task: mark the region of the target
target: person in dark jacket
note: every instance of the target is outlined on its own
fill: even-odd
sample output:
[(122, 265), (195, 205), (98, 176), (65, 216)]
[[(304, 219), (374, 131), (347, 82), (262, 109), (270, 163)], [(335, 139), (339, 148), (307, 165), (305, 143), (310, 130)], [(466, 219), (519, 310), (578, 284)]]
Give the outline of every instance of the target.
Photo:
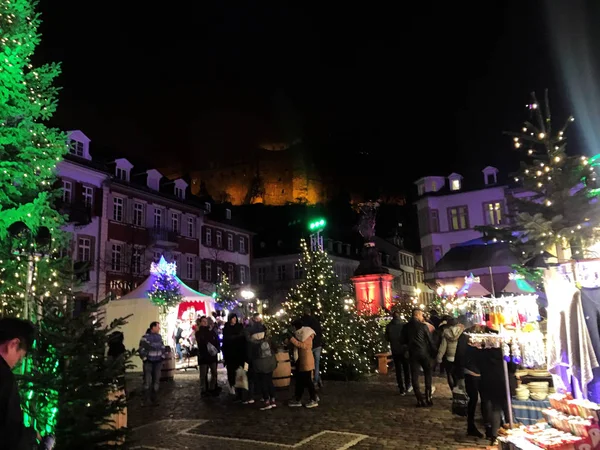
[[(467, 435), (480, 438), (484, 436), (477, 428), (475, 424), (475, 414), (478, 401), (481, 396), (481, 386), (480, 388), (481, 373), (478, 364), (478, 353), (480, 350), (473, 346), (469, 345), (469, 334), (482, 333), (486, 332), (486, 328), (481, 325), (474, 325), (461, 334), (458, 340), (455, 357), (455, 376), (459, 387), (464, 383), (464, 388), (469, 398), (467, 413)], [(488, 415), (482, 402), (482, 414), (484, 418)]]
[(142, 406), (150, 403), (158, 407), (157, 395), (159, 390), (162, 364), (166, 356), (166, 350), (160, 332), (160, 322), (154, 321), (150, 325), (145, 334), (140, 341), (138, 353), (143, 362), (144, 385), (145, 399)]
[(316, 333), (313, 339), (313, 347), (312, 351), (315, 362), (314, 377), (314, 384), (320, 387), (322, 386), (322, 381), (320, 375), (320, 360), (322, 349), (322, 337), (323, 337), (321, 324), (317, 318), (311, 314), (311, 310), (310, 307), (305, 307), (302, 322), (303, 326), (313, 329)]
[(236, 313), (229, 313), (228, 320), (223, 329), (223, 352), (224, 362), (227, 369), (227, 376), (231, 394), (235, 394), (235, 388), (236, 372), (239, 367), (243, 367), (246, 360), (246, 344), (243, 326), (238, 320)]
[(247, 404), (255, 403), (253, 398), (256, 393), (254, 389), (258, 389), (255, 372), (252, 361), (253, 357), (256, 353), (258, 344), (251, 339), (252, 336), (258, 333), (266, 333), (266, 328), (259, 313), (254, 313), (252, 317), (244, 331), (246, 342), (247, 360), (249, 363), (247, 377), (248, 375), (248, 384), (249, 386), (247, 399), (242, 403)]
[[(402, 343), (408, 347), (412, 384), (417, 401), (417, 407), (429, 406), (433, 406), (432, 395), (432, 359), (435, 355), (435, 351), (428, 326), (424, 322), (424, 316), (423, 311), (417, 308), (413, 310), (411, 320), (403, 327), (402, 334)], [(422, 395), (419, 384), (419, 373), (422, 368), (425, 380), (425, 397)]]
[[(198, 350), (198, 361), (200, 376), (200, 384), (202, 396), (213, 395), (218, 395), (217, 386), (217, 370), (218, 354), (220, 350), (220, 346), (218, 336), (213, 330), (209, 328), (208, 320), (206, 316), (202, 316), (199, 323), (199, 327), (195, 334)], [(207, 386), (207, 377), (209, 369), (211, 376)]]
[(16, 381), (12, 371), (25, 356), (33, 344), (35, 331), (33, 326), (30, 322), (14, 318), (0, 319), (0, 450), (30, 450), (36, 443), (36, 433), (33, 429), (25, 427), (23, 420), (23, 413), (20, 406), (20, 398)]
[(402, 343), (402, 331), (406, 323), (401, 320), (398, 312), (394, 312), (392, 315), (392, 320), (386, 327), (385, 335), (386, 339), (390, 344), (396, 375), (397, 384), (401, 395), (405, 395), (412, 390), (411, 386), (410, 367), (408, 357), (408, 347)]

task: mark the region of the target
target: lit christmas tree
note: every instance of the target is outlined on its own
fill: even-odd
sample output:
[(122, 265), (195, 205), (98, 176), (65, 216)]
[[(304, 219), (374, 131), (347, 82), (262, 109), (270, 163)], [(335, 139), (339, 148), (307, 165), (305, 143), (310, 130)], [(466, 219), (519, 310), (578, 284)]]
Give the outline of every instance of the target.
[(152, 286), (148, 293), (150, 300), (159, 307), (159, 319), (161, 323), (161, 334), (166, 340), (168, 331), (167, 317), (169, 309), (181, 303), (182, 297), (180, 290), (180, 281), (176, 275), (177, 269), (175, 263), (167, 263), (162, 255), (158, 263), (152, 262), (150, 272), (155, 278)]
[(235, 295), (229, 283), (228, 277), (224, 273), (221, 275), (221, 279), (216, 285), (215, 293), (214, 295), (215, 303), (223, 309), (231, 311), (240, 306), (240, 303), (236, 300)]
[(544, 104), (540, 104), (533, 92), (531, 103), (527, 106), (532, 119), (525, 122), (521, 131), (516, 133), (507, 133), (513, 137), (513, 143), (516, 148), (525, 152), (520, 171), (515, 177), (515, 181), (523, 187), (523, 195), (514, 195), (510, 203), (511, 223), (500, 227), (483, 227), (479, 229), (492, 236), (510, 241), (522, 252), (523, 256), (530, 257), (545, 250), (552, 252), (557, 251), (552, 247), (557, 244), (563, 248), (571, 248), (574, 258), (583, 256), (582, 248), (597, 238), (595, 229), (600, 223), (600, 204), (595, 198), (599, 193), (596, 174), (596, 158), (589, 159), (583, 156), (572, 156), (567, 154), (567, 141), (565, 133), (569, 124), (575, 119), (571, 116), (562, 127), (555, 127), (551, 115), (547, 91), (545, 92)]
[(304, 307), (309, 306), (312, 312), (321, 322), (323, 333), (324, 347), (322, 355), (322, 373), (337, 376), (341, 376), (347, 379), (360, 377), (370, 371), (370, 357), (363, 351), (369, 344), (370, 336), (365, 336), (366, 319), (358, 315), (354, 307), (354, 300), (344, 293), (340, 282), (333, 269), (333, 263), (324, 250), (310, 251), (304, 239), (301, 243), (302, 255), (298, 265), (302, 269), (305, 279), (290, 291), (283, 306), (283, 311), (279, 316), (288, 327), (292, 321), (302, 316)]

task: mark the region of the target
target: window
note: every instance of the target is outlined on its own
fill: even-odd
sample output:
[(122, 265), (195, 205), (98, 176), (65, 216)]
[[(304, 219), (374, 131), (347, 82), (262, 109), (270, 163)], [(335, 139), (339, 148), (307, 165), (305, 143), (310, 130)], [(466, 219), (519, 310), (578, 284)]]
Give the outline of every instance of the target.
[(226, 219), (229, 220), (231, 220), (231, 211), (230, 209), (226, 209), (225, 211), (226, 215)]
[(171, 227), (173, 232), (178, 233), (179, 233), (179, 214), (177, 213), (172, 213), (171, 216)]
[(460, 190), (461, 186), (461, 180), (459, 179), (452, 179), (451, 182), (451, 190), (453, 191)]
[(466, 206), (448, 208), (449, 222), (449, 229), (452, 231), (468, 229), (469, 226), (468, 221), (468, 210)]
[(206, 213), (210, 213), (211, 211), (211, 203), (209, 202), (205, 202), (205, 211)]
[(131, 267), (133, 275), (134, 274), (138, 274), (142, 272), (142, 249), (138, 247), (134, 247), (132, 251)]
[(154, 227), (156, 228), (160, 228), (162, 224), (162, 210), (158, 208), (154, 208)]
[(425, 187), (422, 183), (418, 185), (418, 195), (420, 196), (424, 194), (425, 192)]
[(484, 215), (486, 225), (498, 225), (502, 223), (502, 202), (491, 202), (489, 203), (484, 203)]
[(266, 280), (266, 267), (259, 267), (258, 270), (258, 284), (264, 284)]
[(175, 196), (182, 199), (184, 198), (183, 191), (184, 190), (178, 187), (175, 187)]
[(193, 256), (187, 256), (186, 259), (186, 278), (189, 280), (193, 280), (195, 277), (195, 260)]
[(245, 240), (244, 237), (240, 237), (239, 240), (239, 248), (240, 253), (241, 253), (245, 254), (246, 252)]
[(216, 231), (216, 246), (217, 248), (221, 248), (222, 246), (222, 232), (220, 231)]
[(91, 208), (92, 207), (93, 199), (93, 194), (94, 192), (92, 187), (88, 186), (83, 186), (82, 189), (82, 194), (84, 206)]
[(195, 234), (195, 218), (193, 217), (188, 217), (187, 224), (188, 233), (188, 237), (193, 238)]
[(278, 266), (277, 267), (277, 278), (280, 282), (281, 281), (285, 280), (286, 276), (286, 266), (284, 265), (280, 265)]
[(439, 215), (438, 210), (434, 209), (430, 210), (430, 232), (433, 233), (437, 233), (440, 231), (439, 220)]
[(115, 172), (116, 178), (120, 180), (127, 181), (127, 171), (124, 169), (117, 167)]
[(294, 267), (294, 278), (297, 279), (302, 279), (303, 277), (303, 270), (297, 263)]
[(112, 244), (111, 265), (111, 269), (114, 271), (121, 271), (122, 246), (119, 244)]
[(144, 207), (142, 203), (135, 202), (133, 206), (133, 225), (140, 226), (144, 226), (143, 220), (144, 214), (143, 215), (144, 210)]
[(74, 155), (76, 156), (83, 157), (84, 153), (84, 146), (82, 142), (74, 140), (70, 140), (69, 151), (69, 153)]
[(233, 264), (228, 264), (228, 279), (230, 283), (233, 283), (234, 281), (234, 272), (235, 268)]
[(206, 228), (206, 245), (210, 247), (211, 245), (212, 247), (212, 229), (208, 228)]
[(228, 233), (227, 236), (227, 250), (229, 251), (233, 251), (233, 234)]
[(245, 284), (246, 282), (246, 267), (244, 266), (240, 266), (240, 284)]
[(118, 197), (114, 197), (113, 200), (113, 220), (120, 222), (124, 221), (123, 220), (123, 208), (124, 202), (123, 198)]
[(79, 237), (78, 242), (78, 252), (77, 261), (91, 261), (91, 239), (86, 237)]
[(72, 183), (69, 181), (63, 180), (62, 183), (63, 192), (62, 195), (63, 202), (67, 203), (71, 203), (72, 199)]

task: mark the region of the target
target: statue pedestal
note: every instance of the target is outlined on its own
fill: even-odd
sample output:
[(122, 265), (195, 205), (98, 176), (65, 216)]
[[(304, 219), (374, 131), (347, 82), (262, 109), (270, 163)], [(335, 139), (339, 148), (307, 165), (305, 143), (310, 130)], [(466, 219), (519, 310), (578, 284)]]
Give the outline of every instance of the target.
[(393, 279), (393, 275), (386, 273), (380, 273), (378, 274), (369, 274), (357, 275), (351, 278), (355, 288), (356, 300), (356, 308), (359, 313), (370, 314), (376, 314), (379, 310), (384, 308), (389, 310), (392, 306), (392, 288), (391, 284)]

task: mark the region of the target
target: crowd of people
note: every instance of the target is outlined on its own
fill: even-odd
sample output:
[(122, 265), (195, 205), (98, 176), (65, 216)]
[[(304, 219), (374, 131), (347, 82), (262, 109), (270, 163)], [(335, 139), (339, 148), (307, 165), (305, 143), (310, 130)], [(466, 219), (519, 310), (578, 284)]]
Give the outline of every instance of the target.
[[(197, 354), (201, 393), (202, 397), (218, 396), (223, 389), (217, 385), (217, 370), (220, 353), (227, 372), (228, 391), (238, 401), (246, 405), (255, 403), (257, 396), (262, 399), (261, 411), (272, 409), (277, 407), (273, 382), (273, 374), (278, 364), (276, 356), (277, 350), (268, 329), (263, 322), (260, 314), (254, 313), (247, 323), (243, 324), (235, 313), (230, 313), (222, 329), (222, 342), (219, 338), (219, 324), (205, 316), (199, 317), (193, 330), (194, 349)], [(288, 403), (290, 407), (303, 407), (302, 399), (306, 389), (309, 394), (309, 399), (304, 405), (307, 409), (318, 406), (319, 398), (316, 391), (322, 384), (319, 371), (322, 342), (322, 330), (318, 319), (311, 314), (310, 308), (306, 308), (302, 317), (294, 321), (285, 344), (292, 349), (296, 370), (296, 378), (294, 398)], [(146, 333), (140, 340), (139, 354), (143, 361), (144, 385), (144, 405), (158, 405), (157, 396), (160, 384), (161, 367), (166, 355), (166, 348), (160, 334), (160, 323), (152, 322)], [(178, 325), (174, 333), (175, 343), (180, 344), (183, 337), (182, 328)], [(177, 352), (182, 352), (180, 347)]]
[[(434, 372), (438, 366), (441, 373), (445, 372), (450, 390), (454, 393), (464, 393), (468, 401), (466, 414), (467, 420), (467, 435), (479, 438), (485, 437), (476, 426), (477, 404), (481, 403), (481, 413), (485, 430), (485, 436), (494, 444), (501, 426), (508, 416), (507, 396), (503, 365), (502, 349), (482, 349), (469, 344), (469, 334), (497, 332), (497, 330), (478, 324), (469, 327), (465, 315), (458, 318), (449, 316), (439, 317), (436, 311), (432, 311), (428, 318), (421, 309), (414, 309), (408, 323), (402, 320), (399, 313), (394, 313), (392, 320), (386, 327), (386, 337), (390, 344), (396, 375), (398, 388), (401, 395), (414, 391), (418, 407), (432, 407), (434, 388), (431, 382)], [(509, 382), (512, 395), (516, 386), (515, 365), (509, 362)], [(419, 379), (422, 373), (424, 378), (424, 395), (421, 389)]]

